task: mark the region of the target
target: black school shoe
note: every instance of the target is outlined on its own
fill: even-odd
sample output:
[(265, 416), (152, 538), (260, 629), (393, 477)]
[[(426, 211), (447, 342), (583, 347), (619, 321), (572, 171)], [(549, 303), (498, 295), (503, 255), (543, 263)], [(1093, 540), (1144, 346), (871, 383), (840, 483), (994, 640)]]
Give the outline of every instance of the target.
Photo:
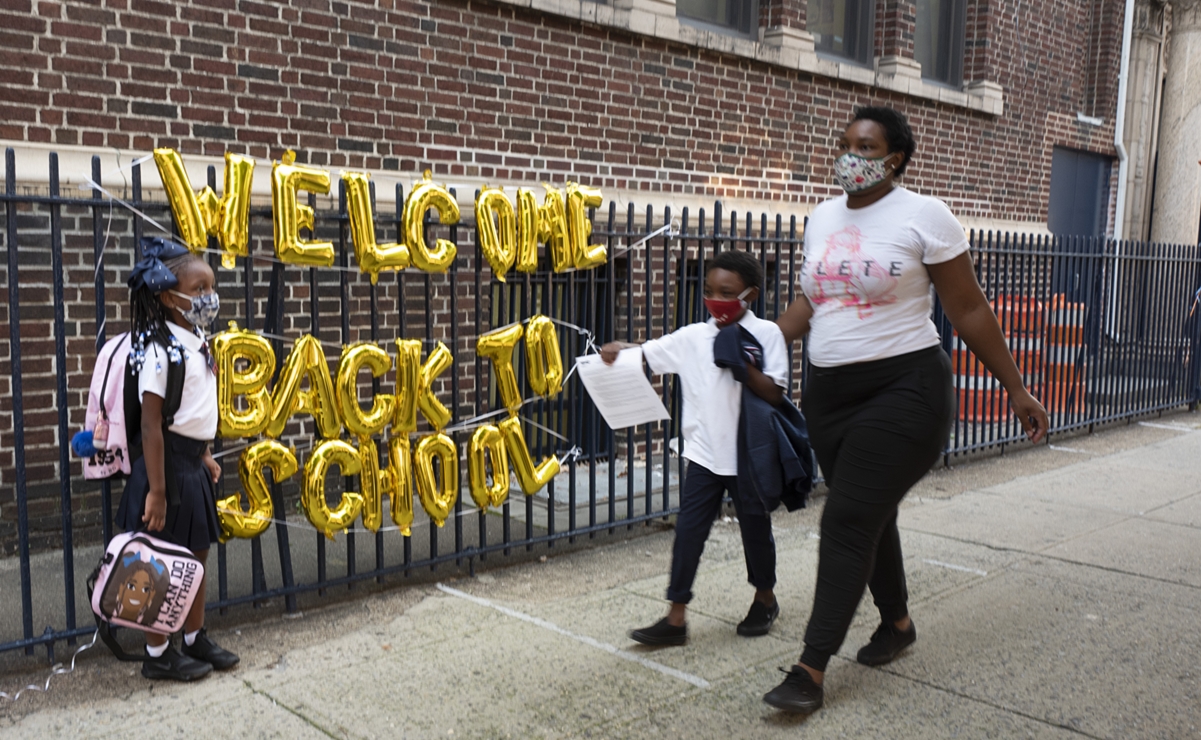
[(239, 656), (219, 646), (207, 636), (207, 628), (202, 628), (191, 646), (187, 645), (185, 640), (182, 650), (184, 655), (206, 663), (218, 670), (226, 670), (231, 668), (239, 662)]
[(631, 639), (639, 643), (650, 646), (681, 646), (687, 642), (687, 625), (679, 626), (670, 625), (666, 617), (649, 627), (633, 630), (630, 634)]
[(817, 684), (805, 669), (795, 665), (788, 669), (780, 668), (779, 671), (786, 673), (786, 677), (782, 683), (763, 697), (764, 702), (779, 709), (792, 712), (810, 713), (822, 707), (824, 700), (824, 692), (822, 686)]
[(769, 608), (760, 601), (754, 600), (745, 619), (737, 625), (737, 635), (750, 637), (767, 635), (772, 625), (780, 613), (778, 601)]
[(870, 666), (877, 666), (886, 664), (892, 661), (906, 648), (916, 642), (916, 631), (911, 618), (909, 628), (904, 631), (898, 630), (891, 622), (883, 622), (873, 634), (868, 644), (859, 650), (857, 654), (857, 661), (862, 664)]
[(172, 680), (188, 682), (202, 678), (210, 673), (214, 669), (211, 664), (182, 654), (169, 644), (166, 650), (160, 657), (148, 657), (144, 659), (141, 672), (145, 678), (155, 680)]

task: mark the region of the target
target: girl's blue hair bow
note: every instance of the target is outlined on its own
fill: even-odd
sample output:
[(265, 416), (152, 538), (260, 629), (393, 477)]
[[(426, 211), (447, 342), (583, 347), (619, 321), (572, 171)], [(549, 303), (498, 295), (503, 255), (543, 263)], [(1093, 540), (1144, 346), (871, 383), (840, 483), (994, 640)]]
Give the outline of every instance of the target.
[(158, 237), (142, 239), (142, 248), (143, 258), (135, 264), (128, 279), (128, 287), (134, 291), (145, 287), (155, 294), (177, 287), (178, 280), (164, 262), (188, 254), (189, 250), (178, 243)]

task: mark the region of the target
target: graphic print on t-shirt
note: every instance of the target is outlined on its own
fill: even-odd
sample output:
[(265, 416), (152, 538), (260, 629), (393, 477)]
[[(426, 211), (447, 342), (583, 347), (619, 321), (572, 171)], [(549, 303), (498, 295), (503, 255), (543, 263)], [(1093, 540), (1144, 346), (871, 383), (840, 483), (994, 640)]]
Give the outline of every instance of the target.
[(872, 316), (873, 307), (895, 303), (898, 299), (894, 292), (900, 276), (900, 262), (884, 264), (863, 255), (861, 233), (857, 226), (852, 225), (828, 235), (823, 254), (810, 265), (805, 265), (817, 287), (816, 291), (808, 296), (811, 302), (819, 305), (832, 300), (840, 302), (843, 307), (856, 307), (860, 320)]

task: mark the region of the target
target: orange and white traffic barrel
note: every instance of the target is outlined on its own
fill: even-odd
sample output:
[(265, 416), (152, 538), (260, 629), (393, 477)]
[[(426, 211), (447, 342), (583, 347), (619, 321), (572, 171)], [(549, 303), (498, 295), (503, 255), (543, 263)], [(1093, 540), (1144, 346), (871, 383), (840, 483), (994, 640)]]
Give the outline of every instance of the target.
[(1047, 328), (1046, 343), (1047, 365), (1043, 400), (1049, 412), (1082, 412), (1084, 407), (1084, 372), (1083, 355), (1086, 304), (1081, 302), (1069, 302), (1064, 294), (1056, 294), (1052, 299), (1047, 315)]
[[(1028, 388), (1036, 391), (1042, 380), (1044, 320), (1042, 303), (1034, 299), (1018, 296), (1000, 296), (990, 303), (996, 315), (1016, 364)], [(952, 348), (952, 364), (959, 404), (959, 418), (978, 423), (990, 423), (1004, 420), (1010, 411), (1007, 392), (955, 333)]]

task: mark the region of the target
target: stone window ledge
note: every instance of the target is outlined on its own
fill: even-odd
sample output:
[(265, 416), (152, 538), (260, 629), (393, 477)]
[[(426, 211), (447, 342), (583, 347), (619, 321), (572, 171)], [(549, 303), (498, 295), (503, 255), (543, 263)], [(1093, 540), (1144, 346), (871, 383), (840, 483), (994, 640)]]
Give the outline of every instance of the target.
[(1004, 113), (1004, 90), (1000, 85), (987, 81), (968, 82), (961, 90), (930, 83), (922, 79), (919, 64), (912, 59), (897, 57), (877, 57), (873, 68), (838, 61), (815, 53), (813, 36), (805, 31), (789, 28), (760, 29), (760, 41), (705, 29), (676, 18), (675, 0), (612, 0), (613, 5), (586, 0), (493, 0), (497, 3), (530, 9), (599, 26), (618, 29), (671, 42), (752, 59), (809, 74), (871, 86), (997, 116)]

